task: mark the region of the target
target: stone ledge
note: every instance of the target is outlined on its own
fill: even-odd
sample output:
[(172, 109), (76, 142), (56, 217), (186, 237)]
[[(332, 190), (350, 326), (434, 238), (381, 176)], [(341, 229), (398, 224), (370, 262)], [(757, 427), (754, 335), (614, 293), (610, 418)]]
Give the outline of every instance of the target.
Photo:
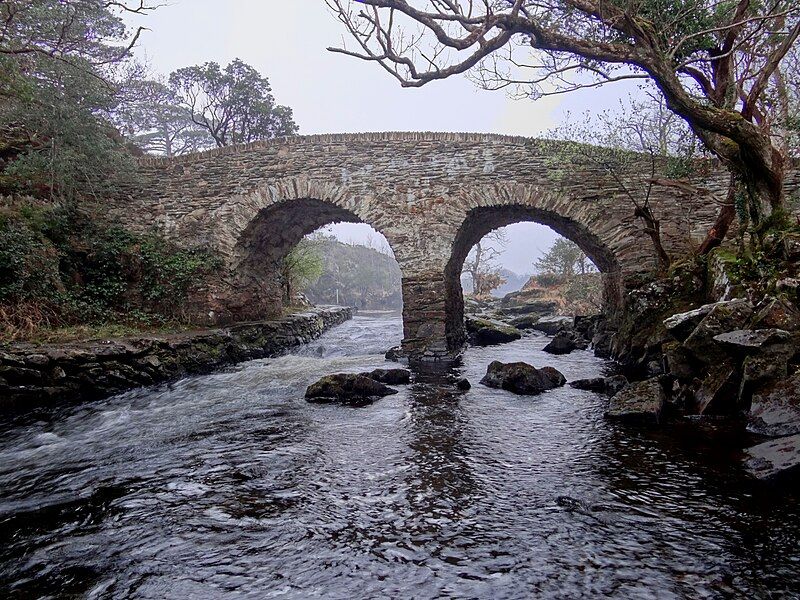
[(49, 345), (21, 343), (0, 346), (0, 411), (23, 411), (34, 407), (102, 398), (134, 388), (158, 383), (186, 376), (208, 373), (225, 365), (282, 354), (293, 347), (316, 339), (326, 331), (352, 317), (352, 309), (343, 307), (320, 307), (273, 320), (234, 324), (228, 327), (180, 333)]

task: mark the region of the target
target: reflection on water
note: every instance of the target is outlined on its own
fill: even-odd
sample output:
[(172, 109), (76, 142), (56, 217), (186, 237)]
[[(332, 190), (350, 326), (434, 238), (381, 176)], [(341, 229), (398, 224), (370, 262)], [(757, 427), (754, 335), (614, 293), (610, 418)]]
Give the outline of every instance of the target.
[(800, 594), (800, 513), (797, 492), (751, 486), (742, 479), (729, 446), (689, 428), (658, 432), (625, 429), (603, 421), (604, 397), (566, 387), (532, 399), (477, 385), (491, 359), (555, 365), (570, 379), (596, 375), (609, 366), (586, 351), (555, 358), (540, 351), (548, 340), (535, 334), (506, 346), (470, 349), (459, 372), (471, 380), (474, 388), (464, 393), (447, 383), (455, 373), (418, 373), (413, 384), (367, 408), (309, 405), (303, 401), (304, 387), (323, 374), (383, 367), (382, 351), (400, 341), (402, 324), (397, 316), (363, 314), (292, 355), (243, 364), (226, 372), (186, 380), (85, 405), (42, 411), (0, 423), (0, 595), (22, 597), (77, 595), (102, 598), (255, 597), (304, 598), (441, 597), (502, 598), (615, 596), (620, 598), (783, 597)]

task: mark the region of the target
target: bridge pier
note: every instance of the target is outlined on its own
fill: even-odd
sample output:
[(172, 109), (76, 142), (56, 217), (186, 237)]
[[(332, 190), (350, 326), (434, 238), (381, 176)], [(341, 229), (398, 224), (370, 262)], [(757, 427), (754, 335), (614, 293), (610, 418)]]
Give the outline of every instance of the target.
[(454, 362), (459, 359), (463, 346), (463, 336), (461, 341), (448, 339), (448, 327), (447, 284), (444, 272), (427, 272), (411, 276), (404, 277), (402, 282), (403, 296), (403, 315), (404, 337), (402, 344), (402, 350), (412, 363), (445, 362)]

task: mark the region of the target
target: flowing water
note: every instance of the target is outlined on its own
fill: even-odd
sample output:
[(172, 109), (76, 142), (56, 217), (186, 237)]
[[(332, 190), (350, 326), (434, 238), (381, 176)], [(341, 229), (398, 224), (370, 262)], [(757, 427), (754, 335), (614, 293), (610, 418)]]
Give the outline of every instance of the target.
[(537, 333), (505, 346), (469, 349), (462, 370), (474, 387), (460, 393), (439, 374), (418, 374), (413, 384), (365, 408), (312, 405), (303, 400), (304, 387), (324, 374), (386, 366), (381, 353), (401, 339), (399, 316), (359, 316), (289, 356), (246, 363), (225, 372), (132, 392), (90, 404), (53, 409), (0, 422), (0, 597), (181, 598), (592, 598), (798, 597), (800, 593), (800, 504), (797, 490), (751, 485), (742, 478), (729, 436), (700, 434), (696, 426), (655, 431), (624, 428), (604, 421), (605, 397), (565, 387), (536, 397), (520, 397), (477, 384), (491, 359), (556, 365), (569, 380), (598, 375), (610, 366), (587, 351), (556, 358), (540, 351), (548, 340)]

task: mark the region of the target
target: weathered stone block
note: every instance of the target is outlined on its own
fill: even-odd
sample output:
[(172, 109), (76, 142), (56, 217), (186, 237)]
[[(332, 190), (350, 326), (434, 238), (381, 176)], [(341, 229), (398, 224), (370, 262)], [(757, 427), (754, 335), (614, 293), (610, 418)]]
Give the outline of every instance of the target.
[(751, 407), (749, 412), (747, 429), (754, 433), (774, 437), (791, 435), (800, 433), (800, 373), (796, 373), (787, 379), (773, 383), (768, 389), (753, 394)]
[(765, 442), (747, 449), (745, 453), (744, 468), (750, 475), (758, 479), (771, 479), (797, 472), (800, 467), (800, 434)]
[(643, 381), (629, 384), (611, 398), (608, 409), (605, 414), (607, 418), (635, 424), (658, 424), (666, 401), (666, 395), (662, 385), (657, 377)]

